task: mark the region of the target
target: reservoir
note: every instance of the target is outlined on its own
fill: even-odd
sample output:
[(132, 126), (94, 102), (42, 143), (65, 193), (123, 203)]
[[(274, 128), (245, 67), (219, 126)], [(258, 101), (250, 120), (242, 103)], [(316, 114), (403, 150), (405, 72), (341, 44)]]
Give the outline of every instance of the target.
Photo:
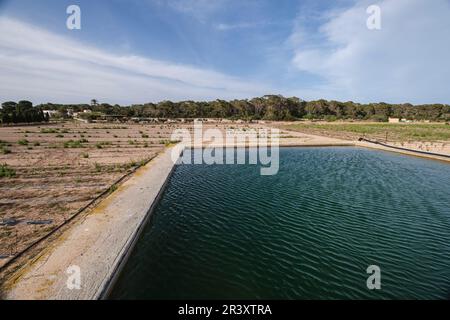
[[(278, 174), (273, 176), (261, 176), (257, 165), (177, 165), (164, 193), (116, 283), (110, 297), (115, 299), (450, 299), (450, 166), (445, 163), (381, 151), (349, 147), (325, 147), (321, 148), (281, 148), (280, 153), (280, 166)], [(370, 265), (380, 266), (381, 274), (381, 290), (368, 290), (366, 283), (369, 276), (366, 271)]]

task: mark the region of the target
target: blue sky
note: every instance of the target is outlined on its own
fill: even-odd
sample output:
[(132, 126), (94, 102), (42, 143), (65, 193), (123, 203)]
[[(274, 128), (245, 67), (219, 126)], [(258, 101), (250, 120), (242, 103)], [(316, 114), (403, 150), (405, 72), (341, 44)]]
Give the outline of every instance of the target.
[[(36, 103), (47, 102), (82, 103), (94, 98), (104, 102), (127, 104), (152, 101), (193, 99), (198, 100), (246, 98), (267, 94), (294, 95), (307, 100), (322, 98), (363, 102), (375, 102), (450, 103), (448, 84), (450, 77), (450, 0), (394, 0), (372, 1), (340, 0), (336, 1), (320, 0), (104, 0), (89, 1), (41, 0), (0, 0), (0, 101), (29, 99)], [(67, 30), (66, 25), (66, 9), (71, 3), (81, 7), (82, 30)], [(382, 30), (368, 30), (366, 26), (366, 8), (373, 3), (381, 7)]]

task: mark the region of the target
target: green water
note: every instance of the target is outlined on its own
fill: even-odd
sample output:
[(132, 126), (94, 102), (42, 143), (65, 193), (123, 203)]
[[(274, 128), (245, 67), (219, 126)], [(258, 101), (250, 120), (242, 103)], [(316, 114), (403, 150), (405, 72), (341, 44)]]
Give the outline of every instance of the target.
[[(280, 150), (280, 172), (274, 176), (260, 176), (259, 167), (248, 165), (181, 165), (177, 167), (165, 193), (123, 271), (111, 297), (115, 299), (389, 299), (448, 299), (450, 295), (450, 164), (384, 152), (353, 148), (286, 148)], [(381, 290), (370, 291), (366, 285), (367, 275), (366, 270), (369, 265), (378, 265), (381, 269)]]

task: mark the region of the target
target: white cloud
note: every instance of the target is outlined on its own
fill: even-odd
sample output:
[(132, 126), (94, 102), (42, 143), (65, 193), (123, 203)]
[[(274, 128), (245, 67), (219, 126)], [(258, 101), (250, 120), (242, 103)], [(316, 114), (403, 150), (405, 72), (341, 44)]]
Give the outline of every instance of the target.
[(323, 79), (323, 83), (310, 89), (310, 94), (320, 97), (359, 101), (410, 102), (416, 103), (439, 102), (450, 103), (450, 90), (448, 90), (448, 79), (450, 79), (450, 18), (450, 3), (446, 0), (384, 0), (377, 3), (381, 7), (382, 23), (382, 30), (368, 30), (366, 26), (367, 15), (366, 8), (374, 2), (362, 1), (345, 11), (329, 13), (326, 22), (319, 27), (318, 34), (311, 38), (300, 25), (291, 36), (291, 42), (296, 45), (293, 63), (298, 70), (319, 76)]
[(49, 101), (78, 103), (88, 101), (93, 98), (112, 103), (137, 103), (170, 99), (174, 100), (193, 99), (206, 99), (248, 97), (263, 94), (267, 91), (262, 86), (215, 71), (137, 56), (121, 56), (95, 48), (13, 19), (0, 16), (0, 89), (0, 99), (9, 100), (30, 99), (36, 103)]

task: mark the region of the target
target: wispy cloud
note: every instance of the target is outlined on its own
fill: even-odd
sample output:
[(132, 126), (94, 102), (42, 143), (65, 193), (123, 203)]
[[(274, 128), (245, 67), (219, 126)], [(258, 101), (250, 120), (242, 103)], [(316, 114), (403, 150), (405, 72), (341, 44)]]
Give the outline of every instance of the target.
[(134, 103), (167, 99), (179, 100), (186, 99), (206, 99), (248, 97), (263, 94), (269, 90), (263, 86), (241, 79), (211, 70), (133, 55), (125, 56), (115, 54), (89, 46), (11, 18), (0, 17), (0, 80), (1, 98), (16, 100), (26, 98), (38, 102), (81, 102), (96, 98), (102, 101), (122, 103)]
[(221, 9), (225, 5), (227, 1), (229, 2), (230, 0), (169, 0), (165, 3), (173, 9), (181, 13), (188, 14), (196, 18), (201, 21), (205, 21), (209, 17), (214, 14)]
[(238, 29), (254, 28), (263, 25), (260, 23), (239, 23), (231, 24), (225, 23), (221, 23), (216, 25), (216, 29), (223, 31)]
[(450, 32), (450, 3), (445, 0), (424, 1), (420, 0), (384, 0), (379, 2), (382, 15), (382, 29), (374, 31), (366, 28), (366, 9), (372, 2), (362, 1), (350, 8), (336, 12), (330, 12), (326, 20), (313, 35), (300, 24), (292, 34), (290, 40), (295, 46), (292, 63), (299, 71), (321, 77), (323, 82), (309, 89), (317, 97), (334, 98), (344, 100), (402, 102), (412, 101), (417, 103), (434, 102), (450, 103), (450, 92), (447, 87), (450, 76), (450, 44), (448, 36)]
[(290, 23), (282, 22), (258, 21), (260, 22), (249, 22), (227, 23), (220, 23), (215, 25), (215, 29), (222, 31), (236, 30), (243, 29), (248, 29), (265, 27), (274, 26), (278, 26)]

